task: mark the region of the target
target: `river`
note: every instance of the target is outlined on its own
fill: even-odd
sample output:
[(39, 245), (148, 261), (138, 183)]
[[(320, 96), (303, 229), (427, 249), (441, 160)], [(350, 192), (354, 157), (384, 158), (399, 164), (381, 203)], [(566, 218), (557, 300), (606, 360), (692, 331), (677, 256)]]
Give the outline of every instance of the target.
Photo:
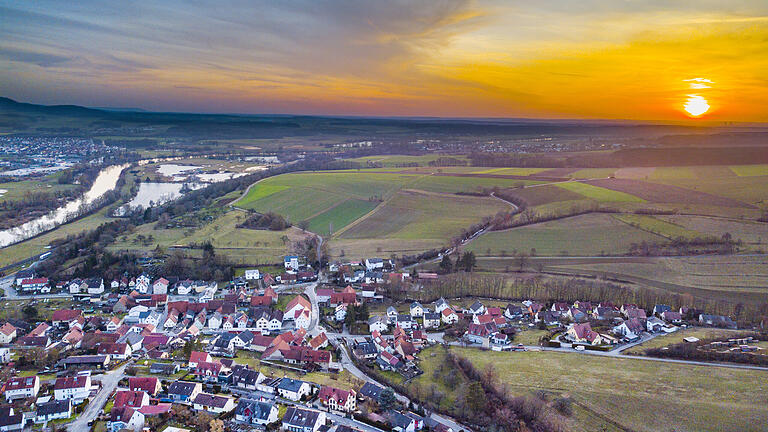
[(4, 247), (30, 238), (50, 230), (87, 212), (97, 199), (115, 188), (123, 170), (129, 166), (127, 163), (123, 165), (115, 165), (105, 168), (99, 173), (90, 189), (84, 195), (45, 215), (16, 227), (0, 231), (0, 247)]

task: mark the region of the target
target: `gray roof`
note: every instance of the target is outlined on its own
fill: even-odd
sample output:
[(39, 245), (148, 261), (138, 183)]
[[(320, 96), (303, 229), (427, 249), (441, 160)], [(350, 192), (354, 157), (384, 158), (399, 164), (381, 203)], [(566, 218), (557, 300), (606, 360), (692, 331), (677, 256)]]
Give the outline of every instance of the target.
[(37, 416), (45, 416), (69, 411), (70, 407), (71, 399), (66, 399), (64, 400), (52, 400), (48, 402), (37, 405)]
[(235, 411), (235, 415), (245, 415), (245, 410), (250, 409), (250, 417), (262, 420), (267, 420), (272, 409), (273, 405), (269, 403), (253, 400), (241, 399), (238, 404)]
[(181, 381), (172, 382), (168, 388), (168, 394), (175, 394), (187, 396), (190, 396), (196, 387), (197, 383)]
[(292, 378), (283, 378), (277, 388), (280, 389), (293, 392), (297, 392), (304, 383), (304, 381), (291, 379)]
[(219, 408), (223, 408), (229, 400), (229, 398), (206, 393), (199, 393), (195, 398), (193, 402), (196, 404), (200, 404), (206, 406)]
[(318, 411), (302, 409), (295, 407), (289, 407), (286, 412), (283, 418), (283, 423), (301, 427), (313, 427), (317, 422), (320, 414)]

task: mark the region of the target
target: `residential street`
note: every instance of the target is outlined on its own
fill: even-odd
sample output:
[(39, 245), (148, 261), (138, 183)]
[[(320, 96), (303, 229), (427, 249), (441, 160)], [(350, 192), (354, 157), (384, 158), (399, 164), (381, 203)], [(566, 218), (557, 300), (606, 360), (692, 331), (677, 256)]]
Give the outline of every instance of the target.
[(117, 369), (100, 376), (102, 386), (98, 393), (90, 402), (83, 413), (73, 422), (68, 425), (68, 431), (73, 432), (90, 432), (89, 422), (96, 419), (103, 409), (110, 395), (116, 388), (119, 382), (125, 375), (125, 370), (130, 363), (127, 363)]

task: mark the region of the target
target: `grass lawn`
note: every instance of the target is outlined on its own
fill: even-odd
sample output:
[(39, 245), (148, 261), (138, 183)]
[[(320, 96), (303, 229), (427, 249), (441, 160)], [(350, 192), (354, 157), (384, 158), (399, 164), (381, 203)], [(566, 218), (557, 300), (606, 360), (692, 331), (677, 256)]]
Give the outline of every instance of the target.
[(548, 330), (530, 329), (518, 332), (514, 337), (513, 343), (517, 344), (530, 345), (539, 345), (539, 341), (541, 337), (549, 334)]
[(466, 348), (453, 348), (457, 353), (470, 359), (481, 371), (491, 364), (495, 369), (499, 380), (521, 394), (529, 393), (540, 389), (559, 394), (569, 393), (577, 404), (592, 412), (612, 419), (633, 431), (761, 431), (768, 420), (768, 372), (662, 363), (643, 360), (611, 358), (570, 353), (541, 352), (498, 353)]
[(565, 255), (587, 256), (604, 254), (611, 255), (620, 255), (628, 252), (631, 244), (646, 241), (665, 241), (664, 238), (638, 229), (613, 219), (609, 214), (593, 213), (514, 228), (502, 231), (488, 232), (478, 237), (466, 246), (467, 250), (473, 251), (480, 256), (490, 256), (513, 255), (515, 251), (528, 254), (534, 248), (537, 255)]
[(593, 199), (599, 202), (623, 202), (638, 203), (645, 202), (641, 198), (625, 193), (580, 182), (566, 182), (564, 183), (557, 183), (555, 186), (577, 193), (587, 198)]

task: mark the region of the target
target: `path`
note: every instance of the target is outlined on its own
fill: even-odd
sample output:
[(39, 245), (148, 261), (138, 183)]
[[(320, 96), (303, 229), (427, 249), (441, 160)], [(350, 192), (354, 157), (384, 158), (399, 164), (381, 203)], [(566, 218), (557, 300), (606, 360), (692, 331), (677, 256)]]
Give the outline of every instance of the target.
[(101, 376), (101, 388), (96, 396), (90, 402), (83, 413), (74, 421), (67, 426), (68, 431), (73, 432), (90, 432), (89, 422), (95, 420), (102, 411), (109, 397), (116, 388), (119, 382), (125, 375), (125, 370), (130, 363), (127, 363), (115, 370), (107, 373)]

